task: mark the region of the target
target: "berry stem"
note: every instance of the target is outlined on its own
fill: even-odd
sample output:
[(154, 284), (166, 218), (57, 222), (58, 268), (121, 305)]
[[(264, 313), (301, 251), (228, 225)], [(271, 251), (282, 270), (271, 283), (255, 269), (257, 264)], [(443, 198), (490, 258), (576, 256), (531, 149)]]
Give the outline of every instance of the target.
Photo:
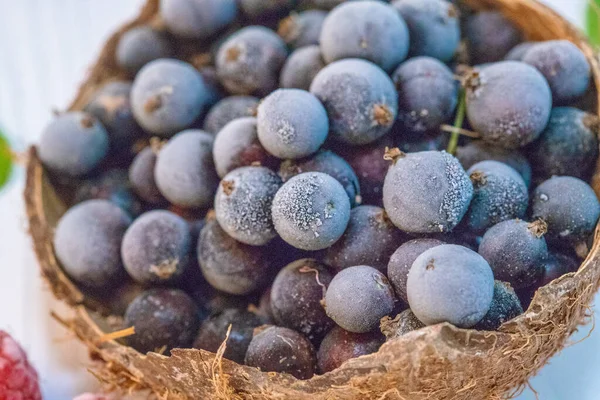
[(457, 148), (461, 130), (463, 125), (466, 112), (466, 97), (464, 88), (460, 89), (458, 108), (455, 120), (453, 125), (454, 129), (451, 134), (450, 140), (447, 149), (447, 153), (454, 155)]

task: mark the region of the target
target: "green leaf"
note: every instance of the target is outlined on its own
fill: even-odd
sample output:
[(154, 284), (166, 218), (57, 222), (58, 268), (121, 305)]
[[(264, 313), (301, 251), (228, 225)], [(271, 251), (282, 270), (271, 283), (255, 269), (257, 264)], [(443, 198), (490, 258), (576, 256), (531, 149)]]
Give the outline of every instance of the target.
[(588, 0), (588, 5), (586, 15), (586, 30), (591, 42), (596, 45), (600, 46), (600, 0)]
[(0, 130), (0, 189), (7, 183), (10, 177), (12, 171), (13, 165), (13, 154), (10, 148), (8, 141)]

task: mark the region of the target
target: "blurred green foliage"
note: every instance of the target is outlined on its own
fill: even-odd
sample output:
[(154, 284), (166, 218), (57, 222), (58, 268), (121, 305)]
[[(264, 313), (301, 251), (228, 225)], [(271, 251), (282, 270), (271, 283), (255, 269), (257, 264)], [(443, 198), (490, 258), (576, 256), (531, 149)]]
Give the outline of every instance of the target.
[(595, 45), (600, 46), (600, 0), (588, 0), (588, 4), (586, 16), (586, 27), (587, 33), (591, 41)]
[(0, 189), (8, 182), (13, 166), (13, 154), (10, 148), (8, 141), (2, 132), (0, 130)]

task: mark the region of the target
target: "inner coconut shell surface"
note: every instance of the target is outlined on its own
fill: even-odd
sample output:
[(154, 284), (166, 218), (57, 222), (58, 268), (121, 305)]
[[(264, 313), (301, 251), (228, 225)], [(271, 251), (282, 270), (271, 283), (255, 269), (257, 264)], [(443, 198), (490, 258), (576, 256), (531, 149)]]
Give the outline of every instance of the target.
[[(591, 316), (590, 304), (600, 282), (600, 244), (597, 233), (591, 250), (577, 272), (567, 274), (539, 289), (526, 313), (500, 326), (498, 333), (460, 329), (448, 324), (430, 326), (387, 341), (377, 353), (349, 360), (334, 371), (303, 381), (286, 374), (268, 373), (223, 359), (223, 346), (217, 354), (195, 349), (173, 349), (170, 357), (154, 353), (142, 354), (105, 335), (115, 330), (115, 317), (106, 315), (107, 307), (80, 291), (63, 272), (54, 254), (52, 244), (53, 231), (60, 216), (66, 211), (67, 195), (51, 183), (33, 146), (28, 153), (26, 186), (24, 194), (30, 234), (42, 274), (56, 297), (74, 308), (74, 317), (54, 316), (88, 346), (94, 363), (92, 370), (103, 382), (123, 390), (148, 389), (165, 399), (497, 399), (514, 397), (526, 387), (527, 381), (557, 352), (565, 347), (568, 337)], [(593, 50), (576, 28), (550, 9), (533, 0), (463, 0), (464, 4), (475, 9), (497, 9), (515, 23), (529, 40), (568, 39), (583, 50), (592, 66), (596, 88), (600, 83), (600, 67)], [(81, 110), (97, 89), (108, 81), (129, 78), (116, 64), (114, 55), (117, 43), (122, 34), (133, 27), (146, 24), (161, 27), (157, 0), (148, 0), (137, 18), (124, 26), (108, 40), (69, 109)], [(600, 195), (600, 162), (591, 183), (595, 191)], [(204, 56), (187, 56), (183, 48), (184, 58), (196, 65), (207, 62)], [(394, 330), (394, 320), (386, 322), (385, 330)], [(598, 111), (597, 100), (593, 110)]]

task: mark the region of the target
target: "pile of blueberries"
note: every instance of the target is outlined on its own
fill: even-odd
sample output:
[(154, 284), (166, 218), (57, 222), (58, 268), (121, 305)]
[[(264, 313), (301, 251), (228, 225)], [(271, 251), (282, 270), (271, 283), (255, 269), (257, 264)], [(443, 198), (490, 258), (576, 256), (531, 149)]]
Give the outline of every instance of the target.
[(598, 157), (598, 118), (585, 110), (592, 92), (590, 67), (582, 51), (568, 41), (524, 42), (521, 32), (498, 12), (470, 10), (443, 0), (350, 1), (328, 0), (160, 0), (160, 24), (135, 27), (122, 36), (116, 50), (116, 65), (133, 80), (112, 81), (99, 88), (83, 111), (61, 112), (45, 130), (38, 148), (40, 158), (56, 185), (71, 193), (72, 204), (55, 229), (54, 251), (64, 270), (85, 292), (111, 303), (124, 302), (122, 328), (135, 327), (135, 334), (126, 338), (127, 344), (142, 352), (194, 347), (215, 352), (227, 337), (226, 358), (268, 371), (286, 372), (302, 380), (334, 369), (350, 358), (375, 352), (386, 341), (379, 328), (382, 317), (395, 317), (404, 332), (445, 321), (465, 329), (492, 330), (523, 312), (537, 288), (577, 268), (590, 247), (600, 211), (598, 197), (588, 184)]

